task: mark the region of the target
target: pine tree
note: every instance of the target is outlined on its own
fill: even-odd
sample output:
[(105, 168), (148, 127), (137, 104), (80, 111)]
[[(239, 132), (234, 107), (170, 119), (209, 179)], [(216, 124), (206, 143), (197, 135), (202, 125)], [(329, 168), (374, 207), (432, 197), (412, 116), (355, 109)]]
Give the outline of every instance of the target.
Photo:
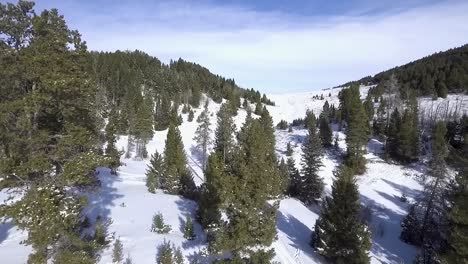
[(205, 173), (205, 182), (202, 186), (201, 191), (201, 196), (199, 201), (197, 215), (198, 221), (205, 229), (211, 226), (216, 226), (220, 221), (221, 216), (220, 213), (220, 208), (222, 199), (221, 194), (223, 190), (222, 182), (224, 175), (224, 165), (221, 158), (218, 153), (214, 153), (209, 156)]
[(317, 124), (317, 120), (315, 115), (310, 109), (306, 110), (306, 116), (304, 120), (305, 126), (305, 128), (309, 129), (315, 126), (314, 128), (315, 128)]
[(257, 101), (256, 106), (254, 112), (254, 114), (259, 115), (261, 115), (262, 109), (263, 111), (262, 104), (258, 102)]
[(168, 131), (164, 153), (164, 176), (161, 180), (164, 186), (163, 186), (166, 191), (171, 194), (178, 194), (190, 196), (193, 194), (195, 185), (190, 171), (187, 169), (185, 153), (179, 129), (173, 125), (170, 125)]
[(212, 130), (210, 127), (211, 125), (208, 108), (205, 108), (203, 112), (200, 115), (197, 120), (200, 124), (197, 128), (195, 132), (195, 136), (194, 139), (197, 143), (198, 147), (201, 149), (202, 153), (202, 165), (203, 171), (206, 167), (206, 161), (207, 157), (208, 147), (212, 142), (212, 140), (211, 136)]
[(332, 144), (332, 131), (329, 120), (327, 116), (323, 114), (321, 114), (319, 118), (319, 125), (320, 135), (321, 141), (324, 147), (330, 147)]
[(456, 185), (451, 195), (451, 200), (452, 206), (450, 210), (449, 217), (451, 224), (448, 240), (448, 250), (444, 257), (445, 261), (448, 263), (459, 263), (464, 264), (468, 263), (468, 191), (468, 174), (466, 170), (464, 170), (457, 175), (456, 180)]
[(367, 141), (369, 133), (369, 122), (364, 108), (360, 98), (359, 86), (353, 85), (348, 89), (348, 93), (344, 100), (346, 107), (345, 119), (347, 123), (346, 139), (347, 143), (347, 152), (346, 163), (351, 167), (355, 169), (358, 174), (364, 173), (365, 169), (365, 160), (362, 155), (365, 154), (365, 145)]
[(184, 258), (181, 250), (180, 247), (175, 248), (173, 245), (174, 255), (174, 264), (184, 264)]
[(216, 253), (228, 251), (235, 253), (250, 254), (247, 249), (258, 246), (270, 246), (276, 234), (276, 206), (270, 205), (267, 201), (280, 193), (281, 182), (276, 160), (274, 147), (271, 143), (272, 134), (273, 128), (272, 123), (270, 128), (265, 128), (267, 117), (263, 121), (256, 119), (250, 119), (246, 120), (239, 136), (239, 146), (233, 151), (232, 164), (229, 168), (226, 186), (231, 190), (227, 198), (225, 211), (228, 220), (221, 228), (210, 245), (211, 250)]
[(318, 174), (319, 169), (322, 165), (321, 158), (323, 154), (322, 145), (320, 138), (316, 130), (314, 122), (309, 123), (308, 135), (306, 141), (303, 145), (302, 149), (303, 151), (302, 158), (301, 183), (297, 186), (299, 189), (299, 199), (303, 202), (308, 205), (318, 201), (317, 200), (321, 197), (324, 185), (322, 180)]
[(360, 214), (359, 192), (353, 174), (353, 169), (346, 167), (341, 167), (335, 173), (335, 180), (332, 186), (332, 196), (326, 198), (322, 206), (322, 211), (320, 216), (316, 223), (315, 230), (312, 237), (312, 244), (319, 253), (334, 263), (369, 263), (370, 259), (368, 255), (371, 245), (370, 238), (370, 233), (360, 219)]
[(401, 128), (401, 117), (399, 112), (397, 108), (395, 108), (390, 117), (389, 126), (388, 124), (387, 133), (387, 137), (385, 149), (389, 156), (394, 157), (396, 157), (398, 152), (399, 143), (399, 139), (398, 135)]
[(194, 227), (192, 219), (190, 216), (187, 216), (185, 221), (184, 228), (184, 238), (188, 240), (194, 240), (196, 237), (194, 229)]
[(223, 162), (226, 163), (229, 159), (229, 157), (234, 145), (233, 135), (235, 131), (235, 125), (233, 121), (232, 115), (227, 105), (223, 104), (217, 114), (217, 127), (215, 133), (215, 146), (214, 148), (216, 152), (220, 153), (223, 158)]
[(194, 113), (192, 109), (191, 111), (190, 109), (188, 117), (188, 122), (192, 122), (194, 117)]
[(291, 197), (295, 197), (299, 195), (300, 186), (301, 182), (301, 177), (299, 171), (296, 167), (294, 159), (290, 156), (287, 160), (288, 173), (289, 177), (289, 182), (288, 193)]
[(286, 148), (286, 156), (291, 157), (293, 154), (293, 150), (291, 144), (291, 142), (288, 142)]
[[(0, 4), (1, 43), (0, 54), (1, 59), (0, 68), (1, 87), (0, 92), (0, 176), (14, 175), (11, 184), (25, 191), (16, 201), (2, 205), (2, 217), (10, 219), (17, 228), (27, 231), (27, 238), (23, 241), (33, 249), (28, 262), (33, 263), (44, 263), (48, 261), (78, 260), (67, 248), (73, 247), (86, 264), (95, 259), (93, 250), (86, 250), (87, 243), (81, 236), (79, 227), (82, 210), (86, 207), (86, 201), (82, 195), (98, 183), (97, 177), (90, 177), (98, 166), (112, 166), (108, 159), (101, 156), (97, 150), (102, 149), (98, 137), (100, 128), (98, 124), (99, 118), (95, 100), (98, 90), (88, 73), (88, 55), (87, 48), (78, 31), (69, 29), (66, 22), (56, 9), (46, 10), (37, 15), (33, 10), (34, 2), (20, 1), (15, 4)], [(84, 192), (70, 192), (78, 187)], [(56, 249), (53, 253), (50, 248)]]
[(150, 162), (150, 163), (146, 172), (146, 185), (148, 189), (149, 192), (154, 193), (157, 188), (159, 188), (165, 184), (160, 181), (163, 177), (164, 173), (164, 163), (162, 155), (161, 155), (156, 151), (152, 156)]
[(123, 260), (123, 246), (119, 238), (117, 238), (114, 243), (113, 251), (112, 256), (112, 261), (115, 263), (121, 263)]
[(105, 129), (106, 140), (107, 142), (105, 153), (108, 158), (109, 156), (110, 162), (110, 166), (112, 175), (113, 173), (114, 175), (116, 170), (120, 165), (120, 156), (121, 154), (117, 149), (115, 145), (116, 139), (116, 130), (117, 114), (115, 110), (113, 109), (110, 113), (109, 117), (109, 121)]
[(165, 234), (170, 232), (171, 231), (171, 227), (170, 226), (165, 224), (163, 215), (161, 215), (163, 214), (159, 212), (153, 216), (152, 226), (151, 228), (151, 232), (155, 232), (161, 234)]
[(174, 264), (174, 255), (173, 248), (170, 242), (167, 242), (165, 239), (162, 244), (158, 246), (158, 252), (156, 256), (156, 263), (159, 264)]
[(278, 168), (280, 174), (281, 180), (281, 192), (287, 195), (290, 184), (290, 180), (288, 167), (284, 159), (285, 158), (282, 158), (279, 163)]

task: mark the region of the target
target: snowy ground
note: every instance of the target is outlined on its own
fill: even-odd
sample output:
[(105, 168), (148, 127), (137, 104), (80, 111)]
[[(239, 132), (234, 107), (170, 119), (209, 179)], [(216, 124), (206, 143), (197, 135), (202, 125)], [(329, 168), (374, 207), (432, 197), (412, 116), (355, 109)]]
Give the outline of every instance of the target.
[[(116, 237), (120, 237), (123, 244), (125, 254), (129, 253), (137, 264), (154, 263), (158, 245), (165, 240), (170, 241), (182, 249), (187, 261), (197, 257), (198, 253), (206, 247), (205, 237), (199, 225), (195, 226), (198, 239), (191, 241), (184, 240), (181, 227), (187, 215), (195, 216), (196, 203), (178, 196), (164, 194), (160, 192), (154, 194), (147, 192), (145, 185), (145, 172), (149, 160), (121, 159), (124, 164), (118, 171), (118, 176), (111, 176), (106, 168), (99, 169), (102, 187), (99, 193), (91, 194), (90, 205), (86, 213), (94, 216), (99, 215), (113, 220), (108, 230)], [(410, 201), (419, 195), (422, 187), (418, 182), (424, 167), (415, 165), (407, 167), (385, 163), (378, 155), (381, 150), (381, 143), (372, 139), (368, 145), (368, 162), (366, 174), (358, 177), (358, 182), (362, 204), (367, 210), (368, 219), (373, 232), (372, 263), (411, 263), (418, 249), (401, 242), (398, 237), (400, 233), (400, 223), (407, 211), (408, 204), (400, 201), (401, 194), (405, 194)], [(324, 263), (323, 259), (309, 247), (310, 234), (320, 211), (319, 207), (307, 207), (293, 197), (280, 201), (277, 226), (279, 238), (273, 244), (276, 254), (275, 260), (285, 264), (308, 263)], [(283, 119), (289, 122), (296, 118), (303, 118), (306, 110), (311, 109), (318, 115), (326, 99), (331, 103), (338, 104), (338, 89), (320, 92), (270, 96), (277, 105), (268, 107), (275, 123)], [(25, 263), (31, 248), (18, 243), (26, 237), (26, 233), (18, 231), (11, 223), (0, 224), (0, 253), (3, 263)], [(203, 175), (200, 166), (200, 153), (195, 147), (192, 139), (197, 126), (196, 118), (201, 113), (201, 109), (195, 109), (195, 118), (193, 122), (187, 122), (187, 115), (183, 115), (184, 121), (180, 127), (189, 165), (194, 173), (194, 178), (197, 185), (203, 183)], [(292, 142), (296, 164), (300, 166), (301, 147), (307, 132), (302, 129), (295, 129), (291, 134), (286, 131), (276, 131), (277, 144), (276, 149), (278, 156), (285, 156), (286, 144)], [(330, 151), (324, 154), (322, 169), (320, 173), (326, 184), (326, 194), (330, 194), (330, 187), (333, 180), (333, 171), (340, 161), (336, 152)], [(167, 224), (171, 225), (172, 231), (166, 235), (160, 235), (150, 232), (152, 216), (159, 211), (164, 215)], [(148, 152), (163, 151), (167, 131), (158, 131), (147, 145)], [(209, 106), (213, 131), (216, 123), (216, 113), (221, 105), (211, 102)], [(100, 263), (111, 263), (111, 247), (103, 251)], [(235, 120), (237, 128), (241, 127), (246, 115), (245, 110), (240, 110)], [(340, 151), (345, 151), (345, 134), (335, 131), (339, 138)], [(117, 143), (119, 149), (126, 148), (127, 136), (121, 136)], [(325, 100), (316, 100), (311, 97), (317, 94), (323, 94)], [(7, 197), (5, 191), (0, 191), (0, 201)], [(363, 87), (361, 97), (365, 97), (368, 87)]]

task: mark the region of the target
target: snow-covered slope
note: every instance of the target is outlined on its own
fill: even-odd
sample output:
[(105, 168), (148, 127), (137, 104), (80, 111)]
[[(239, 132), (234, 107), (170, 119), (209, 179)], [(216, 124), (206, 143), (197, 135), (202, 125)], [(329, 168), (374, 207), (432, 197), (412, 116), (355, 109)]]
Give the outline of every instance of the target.
[[(183, 238), (181, 226), (187, 215), (195, 216), (196, 204), (192, 201), (177, 196), (160, 193), (152, 194), (147, 191), (145, 185), (145, 172), (149, 160), (140, 160), (126, 159), (122, 158), (123, 166), (118, 169), (118, 176), (111, 176), (106, 168), (99, 168), (99, 176), (102, 182), (101, 192), (90, 194), (90, 205), (86, 212), (94, 216), (99, 215), (113, 219), (109, 231), (116, 237), (120, 237), (124, 247), (125, 256), (128, 252), (137, 264), (154, 263), (158, 245), (166, 240), (181, 248), (187, 261), (197, 258), (206, 246), (205, 237), (199, 225), (195, 226), (198, 239), (189, 242)], [(368, 162), (366, 174), (358, 177), (358, 181), (362, 204), (373, 232), (372, 263), (411, 263), (417, 252), (416, 248), (403, 243), (399, 239), (401, 220), (407, 212), (408, 204), (399, 200), (404, 193), (410, 201), (419, 195), (422, 188), (418, 181), (425, 168), (419, 164), (407, 167), (385, 163), (377, 154), (381, 151), (381, 143), (372, 139), (368, 145)], [(275, 260), (285, 264), (326, 263), (309, 245), (310, 235), (321, 209), (316, 206), (306, 207), (299, 200), (288, 198), (280, 202), (277, 225), (278, 239), (272, 245), (276, 253)], [(319, 114), (326, 99), (332, 104), (338, 105), (338, 89), (306, 93), (269, 96), (277, 105), (268, 107), (275, 124), (283, 119), (290, 122), (294, 119), (304, 117), (306, 110), (310, 109)], [(26, 237), (26, 233), (19, 231), (9, 223), (0, 224), (0, 253), (3, 263), (25, 263), (31, 248), (18, 243)], [(200, 185), (203, 181), (199, 151), (195, 147), (193, 139), (197, 124), (196, 119), (203, 109), (195, 109), (195, 118), (193, 122), (187, 122), (187, 115), (183, 115), (184, 121), (180, 128), (189, 165), (193, 172), (196, 184)], [(301, 147), (307, 132), (302, 129), (295, 129), (291, 134), (286, 131), (276, 131), (277, 146), (276, 150), (279, 157), (284, 157), (287, 143), (292, 143), (296, 165), (300, 167)], [(329, 195), (335, 167), (340, 163), (338, 152), (330, 151), (324, 155), (322, 168), (320, 173), (326, 184), (325, 192)], [(160, 235), (150, 232), (152, 216), (159, 211), (163, 214), (167, 224), (171, 225), (172, 231), (166, 235)], [(150, 155), (156, 151), (163, 152), (167, 130), (157, 132), (147, 146)], [(219, 109), (220, 105), (210, 101), (209, 108), (213, 132), (216, 125), (216, 113)], [(111, 263), (111, 246), (102, 252), (100, 263)], [(341, 151), (346, 150), (345, 135), (341, 132), (333, 131), (338, 137)], [(235, 120), (237, 128), (241, 127), (246, 115), (245, 110), (240, 110)], [(119, 149), (125, 149), (127, 144), (127, 136), (120, 136), (117, 145)], [(361, 97), (365, 98), (369, 87), (361, 87)], [(313, 95), (324, 95), (324, 100), (312, 99)], [(0, 194), (1, 201), (7, 196), (3, 190)], [(468, 106), (463, 104), (464, 112)]]

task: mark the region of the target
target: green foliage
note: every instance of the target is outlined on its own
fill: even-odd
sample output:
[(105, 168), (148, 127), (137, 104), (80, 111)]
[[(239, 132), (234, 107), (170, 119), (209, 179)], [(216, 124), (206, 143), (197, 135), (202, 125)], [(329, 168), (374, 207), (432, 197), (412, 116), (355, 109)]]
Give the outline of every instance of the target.
[(156, 256), (156, 263), (159, 264), (173, 264), (174, 262), (174, 256), (173, 247), (169, 241), (168, 243), (165, 239), (163, 243), (158, 248), (158, 252)]
[(368, 118), (363, 105), (361, 102), (360, 97), (359, 86), (355, 85), (341, 91), (340, 99), (342, 115), (347, 124), (346, 134), (347, 148), (346, 164), (355, 170), (359, 175), (365, 172), (365, 160), (363, 156), (365, 153), (365, 145), (367, 142), (370, 131)]
[(208, 147), (212, 142), (213, 141), (211, 137), (212, 131), (211, 127), (210, 114), (208, 108), (205, 108), (204, 110), (197, 119), (197, 122), (200, 123), (195, 132), (195, 136), (194, 139), (196, 142), (198, 147), (202, 152), (202, 167), (204, 170), (206, 166), (206, 162), (208, 151)]
[(302, 179), (298, 169), (296, 167), (294, 159), (290, 156), (287, 160), (287, 164), (288, 170), (289, 180), (288, 195), (293, 196), (291, 197), (296, 197), (299, 195), (300, 187)]
[(215, 131), (215, 143), (214, 150), (222, 156), (224, 164), (228, 161), (234, 145), (234, 140), (233, 136), (236, 128), (233, 119), (232, 114), (229, 109), (228, 105), (223, 104), (217, 114), (217, 127)]
[(188, 118), (188, 122), (192, 122), (194, 118), (194, 114), (193, 110), (190, 110), (189, 113)]
[(283, 120), (281, 120), (277, 125), (276, 127), (279, 129), (284, 130), (288, 129), (289, 125), (287, 121)]
[(123, 260), (123, 246), (119, 238), (117, 238), (114, 243), (113, 247), (112, 256), (112, 261), (115, 263), (121, 263)]
[(456, 184), (454, 190), (452, 191), (451, 198), (452, 207), (449, 214), (449, 218), (451, 223), (451, 227), (449, 233), (448, 243), (449, 247), (444, 257), (446, 263), (461, 263), (465, 264), (468, 263), (468, 174), (466, 170), (459, 173), (456, 178)]
[(368, 255), (371, 246), (370, 233), (360, 219), (360, 211), (359, 194), (353, 174), (353, 169), (342, 167), (335, 172), (335, 180), (332, 186), (332, 196), (326, 198), (322, 206), (322, 211), (320, 216), (316, 223), (315, 230), (312, 237), (312, 244), (319, 253), (334, 263), (369, 263), (370, 259)]
[(221, 200), (222, 202), (221, 194), (223, 189), (221, 184), (224, 178), (224, 165), (220, 156), (218, 153), (214, 153), (209, 156), (205, 173), (205, 181), (202, 186), (201, 191), (201, 195), (200, 199), (198, 203), (198, 208), (197, 215), (198, 221), (205, 229), (211, 227), (218, 225), (221, 217), (220, 212)]
[(161, 234), (165, 234), (170, 232), (171, 230), (171, 229), (170, 225), (166, 225), (164, 221), (164, 217), (163, 217), (162, 213), (159, 212), (153, 216), (152, 226), (151, 228), (151, 232), (155, 232)]
[(164, 172), (164, 163), (162, 155), (160, 154), (156, 151), (152, 156), (150, 162), (150, 163), (146, 172), (146, 185), (148, 189), (149, 192), (154, 193), (155, 193), (155, 190), (161, 186), (161, 179), (163, 178)]
[(302, 151), (303, 151), (301, 163), (302, 166), (300, 183), (294, 183), (298, 191), (298, 198), (307, 205), (317, 202), (320, 198), (324, 187), (323, 181), (317, 173), (322, 165), (321, 159), (323, 155), (322, 145), (320, 137), (316, 130), (315, 120), (311, 120), (309, 124), (308, 134), (305, 142), (302, 147)]
[(404, 65), (379, 73), (372, 77), (368, 76), (358, 81), (345, 84), (344, 86), (356, 83), (367, 84), (371, 83), (376, 84), (381, 84), (387, 80), (391, 75), (396, 75), (401, 86), (400, 90), (402, 94), (407, 91), (412, 91), (419, 95), (434, 96), (445, 97), (448, 91), (453, 93), (462, 92), (466, 92), (468, 85), (468, 78), (466, 72), (467, 64), (468, 44), (463, 46), (434, 54)]
[(192, 190), (187, 190), (187, 188), (192, 188), (194, 185), (192, 177), (186, 166), (186, 160), (184, 148), (180, 134), (179, 129), (173, 125), (170, 125), (167, 135), (164, 152), (164, 176), (161, 180), (162, 186), (164, 190), (171, 194), (188, 194), (187, 191), (194, 191)]
[(188, 240), (194, 240), (196, 237), (194, 229), (193, 221), (191, 217), (189, 216), (187, 216), (184, 225), (184, 238)]
[(291, 142), (288, 142), (286, 148), (286, 156), (290, 157), (292, 156), (294, 151), (293, 150), (291, 144)]
[(260, 119), (247, 119), (238, 136), (239, 144), (234, 150), (232, 160), (227, 172), (226, 183), (221, 185), (230, 190), (225, 199), (225, 211), (228, 219), (216, 234), (210, 245), (211, 252), (218, 253), (227, 251), (236, 252), (244, 252), (251, 247), (271, 244), (276, 234), (276, 205), (271, 205), (266, 201), (279, 195), (281, 191), (281, 179), (277, 164), (274, 146), (273, 124), (266, 110)]
[(320, 138), (322, 143), (324, 147), (330, 147), (332, 144), (332, 135), (333, 135), (329, 120), (326, 114), (321, 114), (319, 118), (319, 124)]

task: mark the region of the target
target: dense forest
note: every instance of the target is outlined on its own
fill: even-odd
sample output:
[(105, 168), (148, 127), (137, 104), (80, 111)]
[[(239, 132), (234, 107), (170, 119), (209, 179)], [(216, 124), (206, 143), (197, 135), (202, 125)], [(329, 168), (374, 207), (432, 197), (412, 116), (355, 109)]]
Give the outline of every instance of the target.
[(374, 84), (381, 86), (394, 75), (401, 85), (400, 90), (402, 94), (407, 94), (407, 91), (412, 90), (418, 95), (423, 96), (446, 97), (447, 93), (466, 93), (468, 90), (468, 43), (466, 45), (448, 50), (443, 52), (439, 52), (415, 61), (377, 74), (373, 76), (368, 76), (356, 81), (347, 83), (341, 86), (348, 86), (353, 83), (369, 85)]

